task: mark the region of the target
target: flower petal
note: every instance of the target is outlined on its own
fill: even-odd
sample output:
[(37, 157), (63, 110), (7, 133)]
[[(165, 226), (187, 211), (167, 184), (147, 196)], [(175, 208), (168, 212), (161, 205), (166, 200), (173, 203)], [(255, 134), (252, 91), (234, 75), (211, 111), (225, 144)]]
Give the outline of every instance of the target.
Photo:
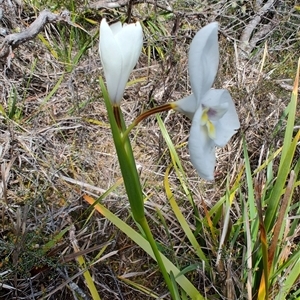
[(136, 64), (141, 52), (143, 40), (143, 34), (141, 26), (139, 22), (132, 24), (122, 26), (120, 22), (118, 22), (110, 26), (107, 23), (105, 19), (102, 19), (100, 27), (100, 41), (99, 46), (101, 61), (102, 63), (107, 84), (108, 92), (110, 96), (111, 100), (114, 104), (119, 104), (121, 100), (130, 74)]
[(213, 83), (218, 70), (219, 58), (218, 35), (218, 22), (213, 22), (199, 30), (193, 39), (190, 47), (189, 54), (188, 65), (191, 84), (192, 90), (198, 102), (198, 106), (200, 105), (201, 99), (204, 95), (211, 87)]
[(240, 127), (240, 123), (238, 117), (235, 107), (234, 103), (229, 93), (225, 89), (225, 93), (223, 94), (223, 98), (227, 99), (228, 106), (228, 110), (227, 111), (221, 119), (215, 124), (216, 130), (217, 136), (216, 134), (216, 139), (214, 140), (217, 146), (222, 147), (226, 145), (230, 139), (237, 131)]
[(196, 112), (193, 119), (190, 134), (188, 145), (190, 154), (190, 158), (193, 165), (196, 169), (198, 173), (203, 179), (210, 180), (214, 180), (214, 174), (215, 160), (216, 162), (215, 155), (215, 145), (213, 140), (209, 138), (206, 127), (202, 126), (201, 125), (202, 107), (201, 109), (201, 105)]
[(228, 109), (228, 103), (221, 103), (219, 106), (215, 107), (209, 107), (208, 112), (208, 116), (211, 121), (217, 121), (223, 117), (226, 113)]
[(114, 35), (115, 35), (121, 31), (123, 27), (121, 22), (119, 21), (115, 23), (114, 23), (109, 26)]
[(119, 98), (122, 98), (129, 76), (136, 64), (141, 53), (143, 42), (143, 33), (142, 28), (139, 22), (134, 23), (136, 24), (129, 24), (124, 25), (121, 31), (117, 33), (116, 38), (118, 42), (119, 46), (121, 50), (122, 60), (122, 75), (119, 82)]
[(104, 75), (107, 83), (107, 87), (110, 98), (113, 103), (116, 103), (118, 99), (117, 100), (118, 88), (118, 83), (120, 82), (122, 61), (122, 56), (120, 48), (118, 43), (114, 36), (113, 32), (108, 24), (105, 19), (102, 19), (100, 26), (100, 36), (99, 49), (102, 66), (104, 71)]
[[(217, 118), (209, 118), (215, 126), (216, 136), (214, 139), (215, 144), (220, 147), (224, 147), (235, 133), (238, 128), (239, 130), (240, 124), (234, 103), (228, 91), (223, 89), (210, 89), (205, 95), (202, 101), (203, 105), (206, 107), (212, 108), (221, 112), (217, 115), (220, 117), (217, 121)], [(226, 113), (223, 112), (226, 107)]]
[(188, 96), (175, 102), (175, 105), (174, 110), (178, 111), (182, 113), (192, 120), (195, 113), (197, 109), (197, 101), (194, 95), (192, 94)]

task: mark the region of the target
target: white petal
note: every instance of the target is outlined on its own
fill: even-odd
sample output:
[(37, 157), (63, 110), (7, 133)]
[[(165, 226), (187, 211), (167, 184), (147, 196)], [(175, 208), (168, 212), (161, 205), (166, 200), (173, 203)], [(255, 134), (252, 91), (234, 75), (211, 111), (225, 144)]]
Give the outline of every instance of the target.
[(176, 107), (174, 109), (182, 113), (192, 120), (195, 113), (197, 109), (197, 102), (195, 96), (192, 94), (188, 96), (175, 102)]
[(100, 55), (105, 77), (106, 79), (108, 92), (111, 100), (114, 104), (119, 104), (121, 100), (130, 74), (136, 64), (142, 49), (143, 38), (143, 34), (141, 26), (138, 21), (136, 24), (131, 24), (127, 26), (122, 26), (119, 21), (111, 26), (108, 25), (105, 19), (102, 19), (100, 27), (100, 41), (99, 45)]
[(240, 124), (234, 103), (228, 91), (223, 89), (210, 89), (205, 95), (202, 102), (205, 107), (211, 107), (215, 109), (219, 109), (223, 112), (224, 108), (227, 107), (225, 114), (218, 116), (222, 117), (217, 120), (211, 119), (211, 120), (215, 126), (216, 137), (215, 137), (214, 141), (217, 146), (222, 147), (226, 145), (230, 139), (236, 132), (236, 131), (240, 126)]
[(211, 87), (213, 83), (218, 69), (219, 59), (218, 34), (218, 22), (213, 22), (199, 30), (193, 39), (190, 47), (188, 65), (191, 84), (192, 90), (199, 104), (200, 104), (201, 99), (204, 95)]
[(117, 33), (116, 38), (120, 47), (123, 61), (122, 68), (122, 75), (120, 79), (119, 84), (118, 93), (119, 91), (118, 97), (121, 99), (123, 95), (129, 76), (136, 64), (141, 53), (143, 42), (143, 33), (142, 28), (139, 22), (134, 23), (136, 24), (129, 24), (123, 27), (121, 31)]
[(218, 106), (214, 107), (209, 107), (208, 114), (209, 119), (212, 121), (217, 121), (223, 117), (226, 113), (228, 109), (228, 103), (222, 103)]
[(227, 111), (221, 119), (215, 124), (217, 136), (216, 134), (216, 139), (214, 140), (217, 146), (222, 147), (226, 145), (230, 139), (236, 132), (240, 127), (240, 123), (238, 117), (235, 107), (234, 103), (229, 93), (230, 92), (225, 91), (227, 92), (222, 97), (228, 100), (226, 100), (229, 106)]
[(114, 35), (115, 35), (122, 30), (123, 27), (121, 22), (120, 21), (115, 23), (114, 23), (110, 25), (110, 29), (111, 29)]
[[(207, 91), (207, 92), (203, 97), (201, 103), (206, 107), (218, 107), (222, 104), (220, 103), (225, 103), (227, 102), (226, 97), (226, 92), (229, 94), (227, 90), (223, 89), (211, 89)], [(225, 96), (225, 98), (223, 98), (224, 94)], [(225, 99), (225, 102), (224, 100)]]
[(205, 127), (200, 125), (200, 121), (202, 113), (201, 105), (194, 116), (192, 123), (188, 145), (190, 154), (190, 158), (193, 165), (197, 171), (200, 176), (204, 179), (209, 180), (214, 180), (214, 174), (215, 160), (216, 162), (215, 155), (215, 145), (213, 140), (208, 137), (207, 131)]
[(120, 48), (118, 43), (110, 27), (107, 23), (105, 19), (102, 19), (100, 26), (100, 34), (99, 49), (102, 66), (104, 71), (104, 75), (107, 83), (107, 87), (110, 98), (113, 103), (116, 103), (118, 99), (117, 98), (118, 84), (120, 80), (121, 75), (122, 63), (122, 56)]

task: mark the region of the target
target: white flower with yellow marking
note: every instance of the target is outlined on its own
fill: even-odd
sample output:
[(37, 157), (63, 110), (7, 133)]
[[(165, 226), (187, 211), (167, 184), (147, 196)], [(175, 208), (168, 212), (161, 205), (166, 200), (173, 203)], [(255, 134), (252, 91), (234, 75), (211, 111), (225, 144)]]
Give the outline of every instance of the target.
[(214, 22), (202, 28), (194, 37), (189, 50), (189, 60), (188, 65), (192, 90), (193, 93), (189, 96), (178, 101), (173, 106), (173, 108), (187, 115), (192, 121), (189, 140), (189, 150), (192, 163), (201, 177), (207, 180), (214, 180), (215, 154), (215, 146), (223, 147), (225, 145), (240, 126), (234, 103), (228, 91), (223, 89), (211, 89), (217, 73), (219, 61), (218, 32), (218, 24)]

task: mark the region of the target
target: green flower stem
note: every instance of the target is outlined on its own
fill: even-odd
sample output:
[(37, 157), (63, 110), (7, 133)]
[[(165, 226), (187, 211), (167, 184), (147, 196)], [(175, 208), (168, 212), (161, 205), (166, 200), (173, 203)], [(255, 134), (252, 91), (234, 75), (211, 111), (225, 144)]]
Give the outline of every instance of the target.
[(167, 103), (157, 107), (151, 109), (144, 112), (135, 119), (128, 127), (123, 134), (123, 139), (125, 140), (129, 134), (131, 130), (143, 120), (153, 114), (155, 114), (159, 112), (167, 111), (176, 107), (176, 104), (173, 102), (169, 103)]
[(152, 249), (160, 269), (171, 295), (172, 299), (176, 299), (175, 293), (175, 289), (163, 262), (159, 251), (148, 224), (144, 211), (144, 200), (141, 186), (129, 138), (128, 135), (123, 133), (127, 132), (120, 106), (116, 105), (112, 106), (106, 89), (102, 79), (100, 77), (100, 84), (105, 102), (111, 127), (111, 129), (122, 174), (132, 213), (135, 220), (142, 228)]

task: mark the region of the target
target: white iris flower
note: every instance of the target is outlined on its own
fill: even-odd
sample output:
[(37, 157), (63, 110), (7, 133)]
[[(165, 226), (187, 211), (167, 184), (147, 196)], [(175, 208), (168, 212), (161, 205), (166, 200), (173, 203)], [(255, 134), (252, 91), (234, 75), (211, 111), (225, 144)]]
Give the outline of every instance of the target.
[(191, 95), (176, 102), (173, 108), (188, 116), (192, 121), (188, 145), (190, 154), (191, 162), (201, 177), (207, 180), (214, 180), (215, 154), (215, 146), (223, 147), (225, 145), (240, 126), (234, 103), (228, 91), (223, 89), (211, 89), (213, 83), (218, 69), (219, 59), (218, 34), (218, 23), (214, 22), (202, 28), (195, 36), (192, 41), (189, 52), (188, 66), (192, 91)]
[(142, 49), (143, 39), (143, 35), (142, 28), (139, 22), (128, 25), (124, 23), (123, 27), (120, 21), (109, 26), (105, 19), (102, 19), (100, 26), (100, 37), (99, 48), (100, 56), (107, 84), (107, 87), (111, 102), (115, 105), (119, 105), (123, 95), (129, 76), (137, 62)]

